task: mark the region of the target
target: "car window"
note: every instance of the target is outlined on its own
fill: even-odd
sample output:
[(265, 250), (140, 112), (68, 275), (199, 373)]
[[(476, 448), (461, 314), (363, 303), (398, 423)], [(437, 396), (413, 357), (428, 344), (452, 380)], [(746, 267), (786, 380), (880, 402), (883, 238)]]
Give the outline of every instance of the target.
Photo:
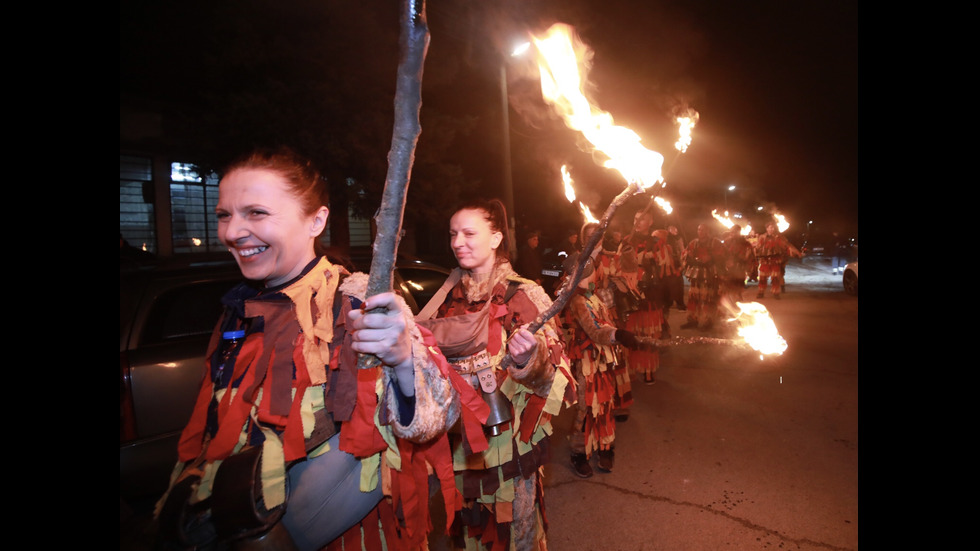
[(222, 311), (220, 299), (234, 284), (228, 281), (211, 281), (197, 283), (172, 289), (160, 294), (156, 299), (147, 315), (147, 319), (139, 341), (141, 346), (160, 343), (173, 339), (210, 334)]
[(422, 267), (399, 267), (398, 270), (410, 292), (413, 296), (420, 309), (424, 307), (431, 298), (446, 280), (448, 274), (442, 271), (430, 269)]

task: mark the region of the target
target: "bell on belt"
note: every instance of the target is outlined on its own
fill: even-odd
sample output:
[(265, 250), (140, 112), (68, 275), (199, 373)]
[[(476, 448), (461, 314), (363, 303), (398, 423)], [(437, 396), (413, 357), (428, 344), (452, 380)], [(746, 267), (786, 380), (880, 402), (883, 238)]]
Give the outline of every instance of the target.
[(485, 429), (491, 436), (496, 436), (502, 433), (504, 425), (512, 420), (510, 409), (510, 405), (507, 399), (498, 388), (491, 392), (481, 392), (482, 397), (489, 407), (490, 412), (485, 423)]

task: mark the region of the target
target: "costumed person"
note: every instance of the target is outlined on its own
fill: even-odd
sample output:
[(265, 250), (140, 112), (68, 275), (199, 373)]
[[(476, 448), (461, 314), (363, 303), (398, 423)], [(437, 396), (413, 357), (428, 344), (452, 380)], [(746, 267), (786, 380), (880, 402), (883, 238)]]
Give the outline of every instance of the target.
[[(655, 240), (651, 233), (653, 217), (649, 212), (639, 210), (634, 217), (633, 230), (622, 241), (619, 248), (618, 268), (615, 274), (627, 281), (627, 286), (639, 296), (635, 309), (627, 314), (624, 328), (638, 337), (657, 339), (662, 338), (666, 327), (664, 311), (655, 297), (652, 278), (655, 273), (653, 258)], [(637, 348), (628, 350), (627, 361), (631, 373), (641, 376), (646, 384), (655, 384), (655, 375), (660, 363), (660, 354), (657, 349)]]
[[(620, 319), (620, 306), (624, 303), (616, 299), (629, 291), (623, 278), (617, 275), (618, 267), (618, 248), (622, 238), (621, 232), (607, 232), (598, 249), (598, 253), (594, 254), (596, 294), (605, 306), (609, 321), (618, 328), (625, 327), (625, 315)], [(630, 373), (626, 359), (627, 350), (618, 345), (612, 347), (617, 359), (612, 367), (616, 386), (614, 406), (614, 419), (621, 423), (628, 420), (632, 403), (633, 404)], [(583, 226), (583, 232), (588, 234), (584, 239), (588, 239), (592, 232), (598, 228), (598, 223), (592, 222)], [(567, 338), (570, 331), (566, 326), (565, 333)], [(566, 267), (565, 273), (570, 272)]]
[[(218, 236), (237, 262), (245, 280), (222, 297), (224, 309), (209, 343), (200, 391), (190, 420), (180, 436), (177, 462), (168, 491), (159, 501), (155, 513), (160, 549), (406, 549), (425, 548), (429, 523), (429, 463), (447, 488), (453, 488), (447, 429), (459, 416), (460, 399), (451, 381), (452, 372), (428, 331), (417, 326), (403, 298), (389, 291), (366, 298), (367, 274), (348, 272), (321, 255), (319, 239), (329, 216), (326, 183), (311, 162), (287, 148), (256, 151), (232, 163), (223, 173), (216, 210)], [(358, 368), (360, 353), (374, 355), (381, 365)], [(453, 493), (445, 494), (449, 503), (454, 503)]]
[[(455, 211), (450, 220), (450, 244), (459, 265), (416, 318), (417, 322), (431, 329), (451, 365), (479, 391), (492, 410), (485, 423), (478, 423), (464, 406), (459, 425), (450, 430), (456, 481), (464, 501), (452, 524), (449, 536), (456, 549), (477, 550), (502, 549), (530, 550), (547, 548), (541, 469), (548, 459), (552, 417), (558, 414), (563, 403), (571, 407), (575, 400), (575, 388), (554, 317), (533, 334), (526, 327), (553, 304), (541, 286), (515, 273), (509, 261), (506, 209), (498, 199), (468, 202)], [(503, 363), (509, 355), (514, 365)]]
[[(601, 248), (597, 247), (582, 267), (582, 276), (576, 288), (568, 291), (573, 293), (563, 312), (566, 335), (565, 346), (576, 382), (577, 402), (569, 438), (572, 468), (577, 476), (587, 478), (593, 476), (591, 458), (596, 451), (598, 470), (611, 473), (614, 463), (617, 413), (627, 412), (632, 400), (629, 393), (629, 376), (621, 366), (619, 344), (631, 348), (639, 348), (640, 344), (631, 332), (615, 327), (609, 307), (598, 292), (602, 288), (599, 282), (601, 265), (598, 260)], [(590, 223), (582, 228), (582, 242), (586, 243), (598, 224)], [(568, 258), (566, 274), (580, 261), (580, 253)], [(619, 390), (620, 385), (617, 375), (625, 380), (625, 404)]]
[(686, 311), (686, 303), (684, 299), (684, 285), (683, 274), (681, 270), (682, 264), (681, 257), (685, 248), (684, 240), (677, 227), (673, 225), (669, 225), (667, 229), (667, 241), (670, 246), (673, 257), (673, 264), (678, 267), (677, 275), (669, 274), (666, 277), (670, 300), (671, 305), (681, 311)]
[(747, 278), (751, 272), (755, 260), (755, 256), (752, 245), (748, 241), (741, 233), (741, 226), (735, 223), (730, 229), (723, 243), (727, 253), (721, 288), (722, 299), (731, 302), (733, 307), (735, 302), (741, 301)]
[(671, 286), (671, 278), (681, 278), (681, 266), (675, 254), (668, 238), (669, 234), (665, 228), (652, 231), (654, 241), (650, 263), (650, 273), (647, 286), (652, 299), (662, 312), (664, 318), (661, 338), (670, 339), (670, 330), (668, 321), (670, 308), (673, 301)]
[(719, 239), (712, 235), (710, 228), (705, 224), (700, 224), (697, 229), (698, 236), (689, 243), (684, 253), (685, 275), (689, 281), (687, 321), (681, 325), (681, 329), (696, 328), (702, 331), (708, 331), (713, 327), (719, 317), (720, 283), (719, 277), (723, 270), (727, 252)]
[(779, 300), (783, 287), (783, 273), (786, 262), (791, 255), (801, 257), (801, 253), (779, 232), (775, 222), (769, 222), (766, 226), (766, 233), (759, 236), (755, 249), (755, 254), (758, 261), (758, 289), (757, 298), (764, 298), (767, 285), (769, 285), (773, 298)]

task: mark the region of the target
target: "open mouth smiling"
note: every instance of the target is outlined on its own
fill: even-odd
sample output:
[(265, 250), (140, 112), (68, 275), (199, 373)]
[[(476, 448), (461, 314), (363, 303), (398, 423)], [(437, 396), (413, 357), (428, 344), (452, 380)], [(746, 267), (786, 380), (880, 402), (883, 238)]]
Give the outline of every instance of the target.
[(265, 251), (269, 246), (261, 246), (259, 247), (255, 247), (243, 249), (239, 249), (237, 252), (239, 256), (243, 258), (247, 258), (255, 255)]

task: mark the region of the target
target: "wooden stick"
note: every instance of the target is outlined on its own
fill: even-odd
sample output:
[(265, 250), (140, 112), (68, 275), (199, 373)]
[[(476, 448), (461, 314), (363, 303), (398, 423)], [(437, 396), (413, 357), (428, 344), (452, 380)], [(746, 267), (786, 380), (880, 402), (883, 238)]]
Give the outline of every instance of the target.
[[(377, 230), (373, 246), (373, 253), (366, 293), (367, 297), (393, 290), (393, 273), (401, 232), (405, 203), (416, 146), (421, 130), (419, 114), (421, 107), (421, 85), (424, 62), (430, 38), (426, 17), (424, 0), (402, 0), (400, 28), (400, 48), (401, 56), (398, 67), (394, 105), (394, 122), (392, 142), (388, 157), (389, 165), (381, 204), (375, 218)], [(358, 368), (375, 367), (381, 363), (375, 355), (360, 354), (358, 358)]]

